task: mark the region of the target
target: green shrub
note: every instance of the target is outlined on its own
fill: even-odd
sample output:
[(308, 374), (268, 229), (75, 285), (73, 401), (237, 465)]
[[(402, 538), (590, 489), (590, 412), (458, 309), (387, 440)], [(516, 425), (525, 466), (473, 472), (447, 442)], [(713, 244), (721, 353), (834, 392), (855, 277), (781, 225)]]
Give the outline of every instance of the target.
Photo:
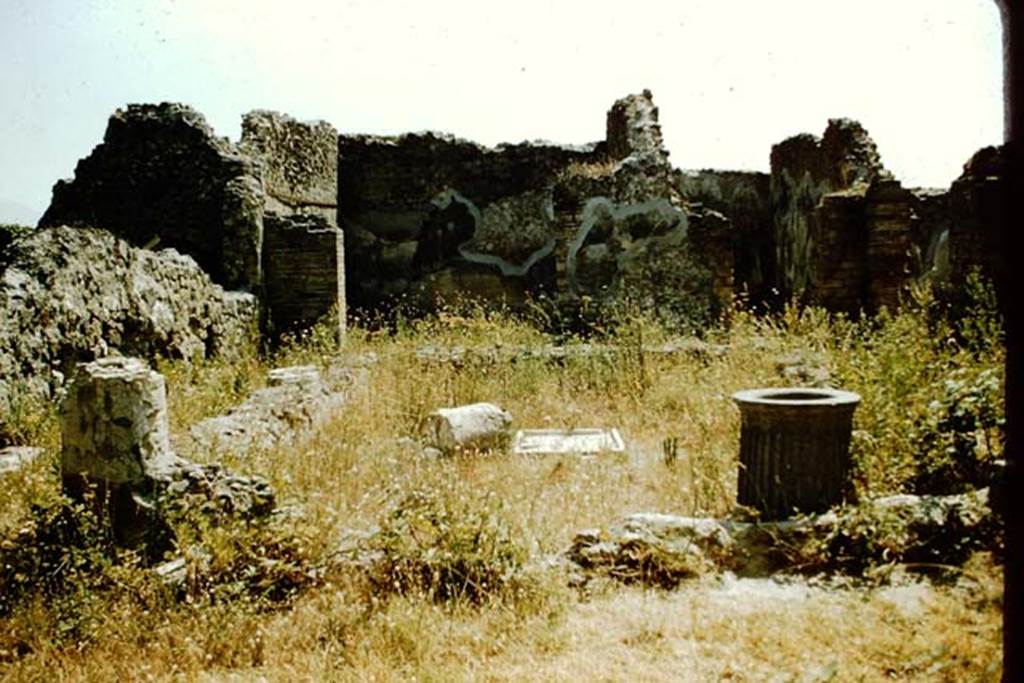
[(379, 529), (370, 539), (367, 550), (373, 559), (368, 576), (375, 595), (402, 594), (420, 594), (437, 601), (466, 601), (479, 605), (494, 598), (513, 597), (519, 586), (520, 572), (527, 558), (526, 548), (516, 540), (511, 524), (503, 514), (502, 505), (492, 495), (481, 500), (459, 495), (442, 496), (438, 492), (417, 489), (401, 497), (383, 517)]
[(0, 617), (6, 617), (27, 601), (40, 598), (53, 612), (53, 625), (60, 640), (80, 640), (86, 637), (90, 624), (101, 609), (101, 592), (112, 585), (110, 571), (115, 563), (115, 552), (109, 528), (85, 506), (75, 505), (63, 499), (54, 504), (32, 506), (28, 518), (12, 535), (0, 541)]
[(956, 493), (987, 484), (993, 461), (1001, 454), (1004, 424), (1003, 391), (999, 372), (995, 369), (957, 368), (950, 375), (931, 386), (932, 398), (912, 435), (919, 454), (917, 471), (911, 486), (917, 492), (943, 494)]

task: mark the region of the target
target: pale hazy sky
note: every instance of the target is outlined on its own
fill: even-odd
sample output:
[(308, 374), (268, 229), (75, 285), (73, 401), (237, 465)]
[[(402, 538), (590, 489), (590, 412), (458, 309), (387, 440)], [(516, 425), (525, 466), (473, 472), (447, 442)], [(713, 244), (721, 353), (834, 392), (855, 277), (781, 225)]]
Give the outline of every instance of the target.
[(101, 141), (109, 114), (129, 102), (182, 101), (201, 110), (220, 135), (238, 139), (241, 114), (256, 108), (277, 109), (301, 119), (325, 118), (343, 132), (395, 133), (433, 128), (489, 144), (540, 138), (570, 143), (603, 139), (606, 110), (617, 97), (649, 87), (653, 92), (673, 164), (681, 168), (767, 169), (771, 145), (801, 131), (821, 134), (830, 116), (860, 119), (875, 139), (886, 165), (908, 186), (947, 186), (976, 148), (1002, 141), (1002, 32), (993, 0), (629, 0), (618, 2), (570, 0), (408, 0), (246, 0), (0, 0), (0, 221), (34, 222), (49, 202), (52, 183), (73, 174), (75, 163)]

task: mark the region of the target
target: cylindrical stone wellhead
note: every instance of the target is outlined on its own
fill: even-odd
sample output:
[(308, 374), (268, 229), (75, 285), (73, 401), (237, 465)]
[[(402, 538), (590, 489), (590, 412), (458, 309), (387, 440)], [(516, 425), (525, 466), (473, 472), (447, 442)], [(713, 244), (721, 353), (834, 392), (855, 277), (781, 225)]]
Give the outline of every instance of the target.
[(849, 449), (852, 430), (852, 416), (861, 396), (851, 392), (830, 389), (804, 388), (776, 388), (740, 391), (733, 395), (741, 414), (740, 465), (738, 481), (738, 503), (759, 509), (765, 519), (783, 519), (798, 511), (807, 513), (823, 511), (842, 501), (847, 490), (850, 465)]

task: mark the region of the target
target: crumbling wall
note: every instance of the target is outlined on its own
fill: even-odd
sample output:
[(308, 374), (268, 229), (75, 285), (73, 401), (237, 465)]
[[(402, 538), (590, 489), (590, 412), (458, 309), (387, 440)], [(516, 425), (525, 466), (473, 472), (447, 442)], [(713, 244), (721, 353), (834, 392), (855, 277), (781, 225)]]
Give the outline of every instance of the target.
[(649, 90), (615, 101), (607, 116), (608, 161), (588, 166), (580, 165), (567, 169), (559, 176), (554, 189), (554, 209), (562, 237), (558, 263), (558, 290), (571, 298), (607, 303), (627, 298), (654, 308), (667, 317), (693, 320), (702, 318), (717, 304), (716, 297), (731, 296), (731, 250), (722, 248), (725, 219), (714, 212), (701, 209), (688, 210), (675, 185), (674, 174), (664, 147), (657, 113)]
[(599, 146), (565, 147), (539, 143), (500, 146), (492, 149), (439, 133), (416, 133), (398, 137), (340, 136), (338, 156), (338, 193), (339, 219), (348, 237), (347, 267), (352, 304), (371, 307), (398, 296), (411, 296), (425, 303), (455, 295), (455, 289), (472, 296), (487, 296), (504, 291), (517, 298), (550, 285), (550, 259), (554, 239), (550, 189), (555, 173), (571, 164), (588, 162), (600, 156)]
[(868, 276), (866, 259), (868, 235), (866, 228), (864, 188), (824, 194), (813, 218), (818, 229), (816, 233), (815, 257), (809, 265), (809, 280), (814, 283), (813, 302), (830, 310), (856, 312), (863, 306), (868, 294)]
[(951, 186), (948, 194), (949, 226), (948, 241), (951, 277), (954, 285), (961, 284), (974, 269), (995, 282), (1002, 298), (1009, 294), (1005, 284), (1006, 274), (1002, 268), (1004, 247), (1002, 243), (1003, 227), (1007, 218), (1005, 211), (1007, 186), (1005, 182), (1005, 149), (1001, 147), (987, 147), (980, 150), (965, 164), (963, 173)]
[(91, 360), (116, 352), (144, 357), (196, 358), (231, 352), (239, 347), (255, 324), (257, 311), (253, 295), (226, 291), (212, 282), (191, 258), (171, 250), (156, 252), (135, 248), (103, 230), (60, 227), (37, 230), (15, 240), (7, 249), (7, 265), (0, 267), (0, 390), (0, 411), (13, 392), (50, 396), (78, 362)]
[(771, 179), (768, 173), (737, 171), (722, 171), (707, 169), (696, 171), (677, 171), (675, 177), (676, 186), (689, 208), (696, 211), (706, 207), (726, 217), (730, 224), (728, 231), (730, 242), (719, 248), (727, 248), (734, 263), (733, 280), (736, 289), (742, 292), (753, 301), (761, 301), (771, 298), (775, 284), (775, 260), (772, 231)]
[(827, 255), (814, 250), (824, 234), (831, 232), (832, 227), (819, 224), (818, 208), (824, 196), (833, 192), (848, 190), (863, 191), (877, 178), (890, 178), (882, 165), (875, 144), (860, 124), (848, 119), (831, 119), (822, 138), (807, 134), (794, 136), (772, 147), (770, 159), (771, 167), (771, 201), (773, 209), (772, 236), (774, 242), (777, 285), (783, 296), (805, 296), (813, 300), (816, 289), (857, 289), (859, 282), (831, 283), (813, 280), (813, 276), (821, 277), (827, 273), (843, 274), (849, 272), (844, 269), (835, 270), (828, 264), (814, 263)]
[(334, 315), (339, 340), (344, 336), (346, 311), (343, 238), (340, 230), (323, 216), (294, 214), (285, 216), (267, 212), (264, 221), (265, 232), (263, 246), (265, 313), (269, 329), (276, 335), (308, 328), (328, 315)]
[(518, 304), (541, 293), (570, 306), (583, 300), (605, 302), (628, 295), (655, 306), (706, 310), (712, 302), (730, 297), (733, 285), (732, 251), (726, 220), (720, 213), (698, 207), (689, 212), (677, 189), (650, 91), (617, 100), (606, 117), (607, 141), (581, 147), (561, 147), (536, 142), (487, 148), (448, 136), (426, 133), (398, 137), (342, 136), (339, 143), (339, 214), (349, 239), (347, 258), (351, 303), (364, 308), (404, 295), (423, 305), (464, 296)]
[[(327, 281), (344, 287), (343, 265), (339, 261), (341, 237), (336, 234), (337, 168), (337, 132), (325, 122), (304, 123), (270, 111), (254, 111), (244, 117), (242, 138), (238, 146), (216, 136), (199, 113), (185, 105), (164, 103), (159, 105), (131, 105), (111, 116), (103, 143), (77, 165), (74, 181), (59, 181), (41, 225), (62, 223), (103, 228), (140, 247), (171, 247), (192, 257), (217, 283), (254, 292), (289, 292), (292, 302), (286, 305), (276, 298), (272, 316), (265, 310), (263, 317), (279, 330), (294, 330), (334, 308), (344, 313), (344, 296), (332, 295), (327, 306), (319, 286)], [(267, 281), (264, 266), (264, 218), (274, 214), (279, 237), (287, 214), (319, 216), (331, 237), (320, 242), (321, 252), (303, 230), (292, 232), (298, 241), (292, 251), (303, 256), (304, 264), (288, 263), (279, 239), (269, 251), (277, 260), (272, 281)]]
[(916, 246), (915, 255), (918, 262), (918, 272), (938, 283), (948, 282), (950, 276), (949, 248), (948, 244), (952, 218), (949, 207), (949, 193), (948, 189), (922, 188), (913, 188), (913, 239)]
[(169, 247), (192, 256), (214, 281), (228, 288), (255, 291), (259, 284), (259, 259), (263, 205), (259, 167), (224, 139), (216, 137), (201, 114), (181, 104), (133, 105), (117, 110), (110, 118), (103, 142), (77, 164), (74, 180), (57, 181), (50, 206), (40, 220), (40, 226), (81, 225), (104, 228), (135, 245)]
[(559, 175), (553, 194), (554, 211), (562, 237), (558, 260), (558, 290), (572, 297), (607, 302), (627, 297), (654, 308), (668, 318), (691, 322), (705, 318), (717, 305), (731, 298), (733, 286), (733, 263), (728, 221), (720, 213), (700, 207), (688, 208), (676, 185), (675, 175), (663, 145), (658, 115), (649, 90), (617, 100), (607, 115), (609, 162), (571, 167)]
[[(1001, 156), (995, 148), (978, 153), (948, 192), (906, 190), (884, 169), (874, 143), (859, 122), (832, 118), (822, 137), (800, 134), (771, 148), (771, 173), (673, 170), (669, 162), (653, 97), (647, 90), (616, 101), (606, 115), (606, 140), (577, 148), (538, 142), (488, 148), (446, 135), (421, 133), (391, 137), (340, 135), (325, 122), (305, 123), (268, 111), (247, 114), (238, 146), (216, 137), (199, 114), (179, 104), (133, 105), (112, 115), (103, 143), (78, 164), (74, 180), (59, 182), (41, 225), (63, 222), (104, 227), (140, 246), (172, 246), (192, 256), (216, 282), (266, 294), (264, 318), (275, 331), (294, 330), (346, 304), (372, 309), (405, 298), (426, 307), (468, 296), (517, 305), (542, 294), (571, 307), (631, 298), (688, 319), (712, 312), (740, 290), (754, 301), (792, 297), (849, 312), (896, 305), (909, 283), (922, 275), (960, 282), (974, 266), (996, 277), (997, 229), (1002, 207)], [(346, 231), (345, 264), (341, 267), (339, 221)], [(274, 235), (265, 235), (265, 221), (272, 221)]]
[(865, 197), (866, 208), (867, 242), (866, 257), (868, 284), (866, 308), (875, 312), (884, 306), (893, 309), (898, 305), (912, 282), (920, 276), (919, 261), (914, 255), (920, 251), (914, 240), (914, 223), (916, 219), (913, 210), (915, 199), (913, 193), (902, 187), (899, 182), (889, 179), (876, 179), (871, 185)]
[(263, 185), (267, 210), (280, 214), (309, 213), (321, 215), (331, 223), (337, 225), (337, 187), (338, 135), (334, 127), (324, 121), (302, 122), (277, 112), (258, 110), (244, 115), (242, 123), (242, 133), (239, 149), (260, 162)]

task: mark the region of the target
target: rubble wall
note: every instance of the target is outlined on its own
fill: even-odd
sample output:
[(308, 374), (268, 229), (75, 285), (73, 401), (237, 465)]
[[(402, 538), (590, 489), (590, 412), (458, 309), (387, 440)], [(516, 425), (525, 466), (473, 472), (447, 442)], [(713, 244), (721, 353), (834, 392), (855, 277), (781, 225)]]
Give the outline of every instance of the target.
[[(769, 299), (775, 286), (775, 263), (772, 232), (771, 178), (768, 173), (703, 169), (677, 171), (675, 177), (676, 186), (689, 208), (696, 210), (702, 208), (713, 210), (727, 219), (730, 225), (726, 232), (726, 243), (718, 248), (728, 251), (734, 264), (732, 279), (735, 289), (754, 301)], [(718, 263), (723, 256), (719, 255), (712, 258)]]
[(224, 291), (203, 272), (192, 258), (172, 250), (153, 251), (136, 248), (105, 231), (62, 226), (34, 231), (16, 239), (6, 250), (5, 264), (0, 267), (0, 363), (0, 410), (12, 392), (48, 396), (64, 382), (77, 363), (117, 353), (148, 358), (194, 358), (233, 353), (255, 327), (257, 314), (256, 299), (250, 294)]
[(584, 298), (599, 304), (626, 296), (660, 307), (695, 310), (732, 296), (733, 254), (726, 217), (709, 209), (688, 210), (674, 182), (651, 93), (646, 91), (616, 101), (606, 116), (607, 140), (584, 147), (561, 147), (537, 142), (487, 148), (449, 136), (425, 133), (397, 137), (341, 136), (339, 144), (339, 214), (349, 240), (347, 265), (352, 303), (364, 307), (404, 296), (422, 304), (468, 296), (515, 304), (542, 293), (569, 305)]
[(50, 206), (40, 220), (40, 226), (83, 225), (106, 229), (136, 246), (172, 248), (193, 257), (215, 282), (231, 289), (257, 290), (259, 283), (259, 258), (263, 201), (259, 166), (224, 139), (216, 137), (201, 114), (181, 104), (133, 105), (117, 110), (110, 118), (103, 142), (77, 164), (74, 179), (57, 181)]
[(950, 275), (955, 287), (959, 285), (975, 270), (995, 282), (1004, 298), (1009, 293), (1005, 285), (1006, 274), (1002, 269), (1004, 223), (1010, 218), (1005, 214), (1007, 186), (1005, 182), (1005, 148), (988, 147), (980, 150), (965, 164), (963, 174), (952, 184), (948, 194)]
[[(338, 134), (327, 122), (304, 123), (274, 112), (256, 111), (244, 116), (242, 140), (236, 145), (215, 136), (200, 114), (180, 104), (131, 105), (112, 116), (103, 142), (78, 164), (74, 179), (58, 182), (42, 223), (101, 226), (137, 246), (174, 248), (190, 256), (219, 284), (264, 294), (264, 318), (276, 329), (296, 329), (335, 307), (379, 308), (404, 299), (423, 307), (467, 297), (519, 305), (542, 294), (562, 304), (604, 303), (627, 297), (686, 316), (718, 308), (739, 291), (754, 301), (798, 299), (849, 313), (898, 305), (909, 284), (923, 276), (959, 283), (975, 267), (996, 278), (997, 233), (1002, 210), (1001, 153), (994, 147), (977, 153), (948, 191), (905, 190), (884, 168), (874, 143), (859, 122), (832, 118), (821, 137), (802, 133), (772, 147), (769, 173), (676, 170), (670, 165), (652, 95), (647, 91), (618, 99), (606, 114), (606, 140), (585, 146), (560, 146), (539, 141), (491, 148), (429, 131), (392, 137)], [(339, 223), (345, 231), (344, 268), (337, 268), (340, 246)]]
[(827, 256), (815, 250), (821, 234), (830, 232), (833, 227), (820, 225), (818, 208), (824, 196), (832, 192), (865, 188), (877, 178), (888, 178), (889, 174), (882, 165), (874, 143), (860, 124), (848, 119), (831, 119), (822, 138), (807, 134), (794, 136), (772, 147), (770, 158), (771, 172), (772, 238), (775, 248), (776, 282), (783, 297), (798, 296), (814, 300), (815, 287), (856, 289), (860, 283), (826, 283), (812, 281), (812, 273), (843, 272), (815, 262)]
[(393, 297), (410, 296), (428, 300), (452, 294), (444, 283), (464, 283), (472, 296), (504, 288), (500, 281), (513, 280), (513, 289), (536, 290), (549, 283), (542, 263), (551, 256), (554, 237), (550, 189), (556, 172), (572, 164), (587, 163), (599, 157), (598, 146), (570, 147), (527, 143), (488, 148), (446, 135), (421, 133), (396, 137), (340, 136), (338, 160), (338, 218), (348, 238), (347, 267), (353, 304), (373, 305)]
[(324, 121), (302, 122), (277, 112), (257, 110), (243, 116), (240, 149), (260, 163), (266, 209), (282, 215), (292, 213), (321, 215), (333, 224), (337, 224), (337, 187), (338, 134), (334, 127)]

